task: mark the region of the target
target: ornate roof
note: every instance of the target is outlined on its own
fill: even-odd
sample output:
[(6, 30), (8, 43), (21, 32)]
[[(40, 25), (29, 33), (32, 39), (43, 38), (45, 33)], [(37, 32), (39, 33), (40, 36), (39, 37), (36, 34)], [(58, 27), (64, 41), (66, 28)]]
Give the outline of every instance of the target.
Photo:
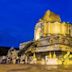
[(55, 22), (56, 21), (61, 22), (60, 16), (54, 13), (49, 10), (47, 11), (46, 12), (42, 19), (45, 21), (50, 22)]

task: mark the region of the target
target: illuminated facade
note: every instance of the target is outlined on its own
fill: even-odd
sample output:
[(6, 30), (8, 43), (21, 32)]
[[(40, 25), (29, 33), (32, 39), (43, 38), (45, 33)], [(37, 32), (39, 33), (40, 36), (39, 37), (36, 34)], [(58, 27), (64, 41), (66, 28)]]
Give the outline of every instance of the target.
[(51, 35), (59, 35), (68, 36), (72, 36), (72, 32), (71, 28), (72, 30), (72, 25), (68, 23), (62, 22), (61, 21), (60, 17), (52, 12), (48, 11), (47, 11), (42, 19), (41, 18), (37, 24), (36, 24), (35, 28), (35, 32), (34, 39), (36, 40), (42, 38), (40, 37), (45, 37)]
[(72, 64), (72, 25), (70, 23), (62, 22), (61, 21), (60, 16), (55, 14), (49, 10), (48, 10), (43, 17), (44, 18), (41, 18), (37, 24), (36, 23), (34, 34), (34, 40), (27, 43), (25, 44), (19, 44), (21, 45), (20, 48), (20, 49), (23, 48), (19, 53), (22, 58), (23, 55), (25, 63), (36, 64), (45, 64), (49, 65), (50, 63), (50, 65), (57, 64), (55, 65), (64, 64)]

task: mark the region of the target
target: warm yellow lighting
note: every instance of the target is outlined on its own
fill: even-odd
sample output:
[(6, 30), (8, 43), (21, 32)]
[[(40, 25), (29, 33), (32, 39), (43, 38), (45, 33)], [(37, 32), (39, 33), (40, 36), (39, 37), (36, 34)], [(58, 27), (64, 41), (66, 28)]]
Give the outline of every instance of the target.
[(64, 58), (68, 58), (68, 57), (70, 53), (71, 52), (67, 52), (67, 54), (65, 54)]
[(52, 58), (51, 51), (49, 54), (49, 58)]
[(47, 61), (46, 64), (51, 65), (57, 65), (58, 64), (57, 60), (59, 59), (55, 58), (57, 59), (50, 58), (52, 59), (48, 59), (48, 63)]
[(57, 22), (56, 21), (53, 25), (53, 29), (52, 27), (53, 31), (53, 33), (56, 34), (60, 34), (61, 30), (61, 24)]
[(56, 58), (56, 55), (54, 51), (53, 58)]
[(67, 28), (65, 23), (66, 22), (62, 23), (61, 28), (61, 32), (64, 36), (67, 32), (66, 28), (67, 30)]
[(38, 40), (40, 37), (41, 29), (39, 27), (36, 32), (36, 35), (35, 40)]

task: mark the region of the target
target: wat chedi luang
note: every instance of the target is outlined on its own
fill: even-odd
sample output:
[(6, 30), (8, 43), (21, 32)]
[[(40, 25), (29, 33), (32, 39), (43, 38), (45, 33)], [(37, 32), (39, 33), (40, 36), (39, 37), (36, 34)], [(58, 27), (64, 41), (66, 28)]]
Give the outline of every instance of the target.
[(61, 22), (61, 20), (59, 16), (50, 11), (47, 11), (42, 19), (40, 19), (40, 21), (36, 24), (35, 29), (35, 40), (39, 38), (37, 37), (41, 37), (42, 36), (43, 37), (48, 36), (53, 34), (54, 35), (64, 35), (65, 36), (70, 35), (71, 37), (71, 24), (65, 23), (66, 22)]
[(35, 27), (34, 34), (34, 39), (35, 40), (24, 43), (21, 43), (19, 47), (20, 47), (19, 56), (21, 56), (21, 58), (23, 58), (24, 63), (35, 64), (40, 64), (55, 65), (62, 65), (60, 64), (68, 65), (72, 64), (72, 25), (70, 23), (62, 22), (60, 16), (54, 13), (49, 10), (48, 10), (42, 18), (40, 19), (39, 20), (36, 25)]

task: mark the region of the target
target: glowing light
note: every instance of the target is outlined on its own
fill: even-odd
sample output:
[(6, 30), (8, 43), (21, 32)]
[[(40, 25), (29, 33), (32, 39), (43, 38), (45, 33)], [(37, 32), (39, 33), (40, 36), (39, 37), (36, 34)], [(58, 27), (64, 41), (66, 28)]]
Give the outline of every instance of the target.
[(36, 35), (35, 40), (36, 40), (40, 39), (40, 35), (41, 29), (39, 27), (36, 32)]
[(50, 58), (52, 59), (47, 59), (49, 60), (45, 63), (49, 65), (54, 65), (58, 64), (57, 60), (59, 59), (55, 58), (57, 59)]

